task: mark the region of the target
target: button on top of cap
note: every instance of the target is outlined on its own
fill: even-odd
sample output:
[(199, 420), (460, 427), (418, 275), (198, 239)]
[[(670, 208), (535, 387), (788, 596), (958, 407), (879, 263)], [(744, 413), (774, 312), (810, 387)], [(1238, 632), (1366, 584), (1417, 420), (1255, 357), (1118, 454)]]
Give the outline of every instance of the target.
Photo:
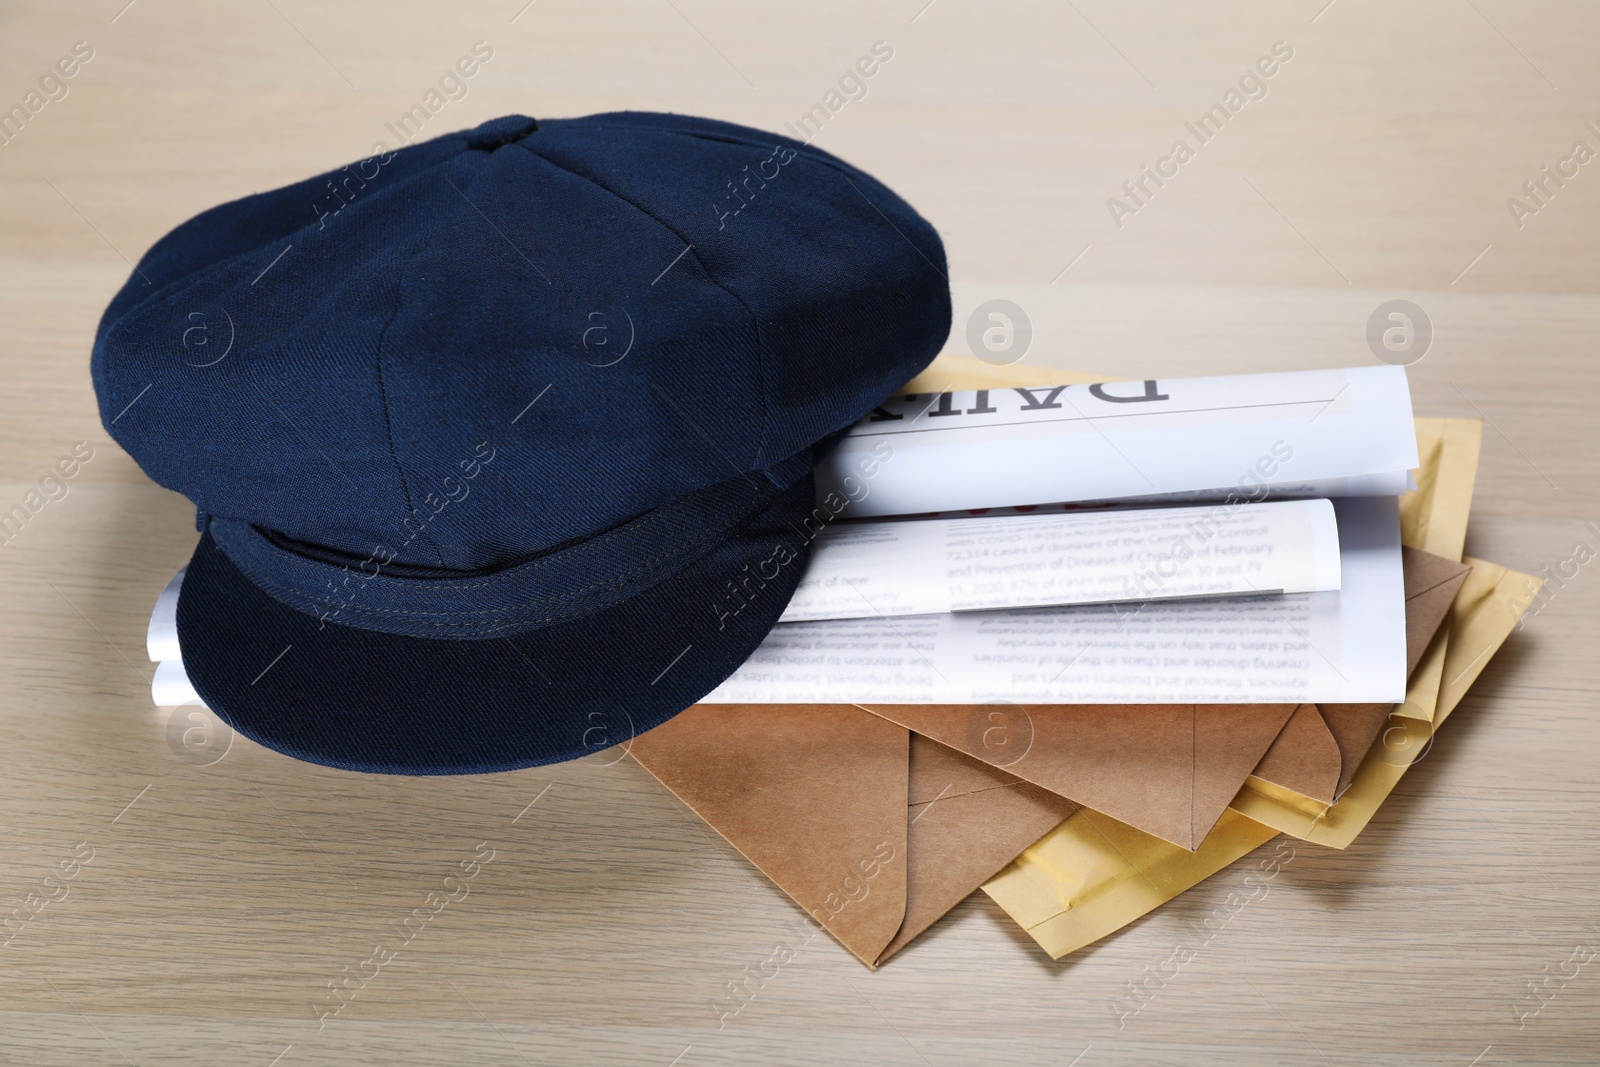
[(518, 141), (538, 128), (537, 123), (533, 118), (517, 115), (510, 115), (487, 121), (466, 134), (468, 148), (491, 151), (503, 145)]

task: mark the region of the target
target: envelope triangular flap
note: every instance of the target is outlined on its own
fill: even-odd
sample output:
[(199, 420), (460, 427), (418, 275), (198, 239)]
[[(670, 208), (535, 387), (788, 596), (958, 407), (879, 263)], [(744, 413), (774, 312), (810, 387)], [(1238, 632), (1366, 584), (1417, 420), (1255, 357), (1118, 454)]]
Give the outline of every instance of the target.
[(630, 754), (862, 960), (872, 966), (902, 925), (906, 906), (909, 735), (905, 729), (848, 705), (727, 705), (701, 704), (633, 740)]
[(1402, 556), (1406, 605), (1407, 673), (1414, 671), (1429, 643), (1442, 624), (1450, 606), (1470, 571), (1468, 565), (1407, 546), (1402, 546)]
[(1318, 707), (1341, 752), (1341, 771), (1335, 795), (1336, 799), (1349, 787), (1366, 755), (1378, 738), (1395, 710), (1395, 706), (1387, 703), (1368, 704), (1323, 704)]
[(1318, 706), (1307, 703), (1299, 706), (1254, 770), (1254, 776), (1325, 804), (1332, 804), (1336, 798), (1344, 762), (1341, 746)]
[(907, 862), (908, 876), (905, 916), (900, 929), (876, 962), (880, 965), (904, 947), (1029, 846), (1079, 809), (1077, 804), (917, 734), (912, 734)]
[(908, 803), (914, 819), (919, 810), (931, 803), (986, 790), (1016, 786), (1023, 783), (1021, 779), (999, 770), (991, 764), (969, 756), (920, 735), (913, 734), (910, 747)]
[(1296, 705), (1195, 705), (1195, 767), (1192, 832), (1185, 847), (1195, 851), (1221, 817), (1246, 779), (1272, 745), (1297, 710)]

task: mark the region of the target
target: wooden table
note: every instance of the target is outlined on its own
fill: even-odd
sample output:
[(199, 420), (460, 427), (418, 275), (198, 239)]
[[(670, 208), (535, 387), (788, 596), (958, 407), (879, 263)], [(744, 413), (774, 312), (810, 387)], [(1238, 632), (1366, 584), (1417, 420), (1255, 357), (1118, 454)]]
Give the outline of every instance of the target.
[[(691, 0), (630, 4), (200, 2), (15, 0), (0, 8), (0, 107), (17, 102), (81, 39), (94, 55), (0, 152), (0, 511), (12, 506), (79, 440), (94, 458), (0, 550), (0, 912), (55, 896), (0, 949), (0, 1060), (10, 1065), (440, 1063), (727, 1064), (1550, 1064), (1600, 1061), (1600, 961), (1583, 967), (1518, 1027), (1529, 981), (1571, 971), (1574, 945), (1600, 946), (1596, 574), (1581, 567), (1495, 661), (1428, 756), (1348, 853), (1301, 845), (1280, 878), (1121, 1030), (1107, 1005), (1229, 892), (1240, 872), (1226, 872), (1106, 942), (1057, 964), (979, 895), (876, 975), (820, 936), (719, 1029), (725, 987), (793, 937), (794, 906), (630, 760), (433, 780), (350, 775), (294, 762), (238, 738), (218, 762), (178, 758), (167, 714), (151, 709), (143, 636), (152, 598), (194, 544), (191, 506), (149, 482), (101, 429), (86, 370), (96, 318), (140, 254), (170, 227), (208, 206), (360, 157), (480, 39), (494, 55), (427, 127), (437, 133), (515, 110), (548, 117), (631, 107), (701, 113), (775, 130), (805, 114), (879, 40), (894, 52), (816, 140), (904, 193), (945, 234), (957, 309), (950, 350), (966, 351), (966, 318), (986, 299), (1012, 300), (1033, 324), (1028, 360), (1131, 377), (1369, 364), (1368, 316), (1395, 297), (1423, 307), (1435, 336), (1411, 374), (1419, 413), (1481, 415), (1488, 423), (1469, 552), (1534, 573), (1600, 541), (1600, 463), (1593, 411), (1600, 386), (1600, 162), (1581, 166), (1537, 206), (1520, 189), (1582, 140), (1600, 150), (1600, 8), (1573, 0), (1181, 4), (902, 2), (754, 6)], [(478, 879), (320, 1030), (314, 1005), (482, 842), (494, 853)], [(1279, 40), (1294, 53), (1203, 145), (1187, 130)], [(1145, 163), (1171, 176), (1128, 199)], [(1181, 137), (1194, 158), (1160, 164)]]

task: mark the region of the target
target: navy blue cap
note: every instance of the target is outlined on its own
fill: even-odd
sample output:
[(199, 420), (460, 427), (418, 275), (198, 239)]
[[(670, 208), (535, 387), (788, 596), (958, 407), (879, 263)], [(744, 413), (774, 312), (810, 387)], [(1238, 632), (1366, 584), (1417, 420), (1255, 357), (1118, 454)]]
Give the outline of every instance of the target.
[(749, 128), (686, 116), (628, 112), (540, 122), (512, 115), (214, 208), (177, 227), (148, 252), (101, 319), (91, 365), (103, 423), (154, 480), (195, 502), (202, 533), (179, 596), (178, 629), (186, 671), (204, 702), (241, 734), (300, 759), (362, 771), (426, 774), (500, 770), (575, 758), (657, 725), (711, 691), (752, 652), (781, 613), (804, 568), (811, 537), (836, 507), (815, 500), (810, 469), (823, 448), (933, 359), (950, 328), (943, 246), (932, 227), (884, 185), (825, 152)]

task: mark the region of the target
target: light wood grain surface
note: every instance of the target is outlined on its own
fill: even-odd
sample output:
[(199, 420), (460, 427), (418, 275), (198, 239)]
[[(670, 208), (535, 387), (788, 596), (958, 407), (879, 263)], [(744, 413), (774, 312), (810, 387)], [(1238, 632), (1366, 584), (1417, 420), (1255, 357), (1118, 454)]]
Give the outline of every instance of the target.
[[(975, 896), (876, 975), (820, 936), (719, 1027), (726, 986), (795, 938), (793, 905), (629, 759), (593, 761), (478, 778), (410, 779), (346, 774), (294, 762), (238, 738), (217, 762), (180, 758), (166, 714), (151, 709), (142, 635), (153, 596), (193, 547), (192, 508), (149, 482), (99, 426), (86, 367), (96, 318), (136, 258), (168, 229), (205, 207), (359, 157), (479, 39), (495, 55), (427, 127), (435, 133), (513, 111), (549, 117), (625, 108), (687, 111), (773, 129), (798, 118), (880, 39), (894, 56), (825, 126), (816, 142), (876, 173), (923, 211), (945, 235), (957, 308), (950, 349), (964, 352), (966, 317), (985, 299), (1013, 300), (1033, 323), (1029, 361), (1134, 377), (1370, 363), (1368, 315), (1397, 296), (1425, 308), (1436, 336), (1412, 374), (1419, 414), (1479, 415), (1489, 421), (1468, 552), (1534, 573), (1600, 541), (1600, 463), (1594, 414), (1600, 383), (1600, 161), (1584, 166), (1519, 226), (1505, 202), (1582, 140), (1600, 150), (1600, 7), (1575, 0), (979, 3), (967, 0), (742, 5), (711, 0), (394, 3), (12, 0), (0, 7), (0, 107), (10, 108), (79, 40), (95, 55), (0, 153), (0, 511), (19, 501), (78, 440), (95, 456), (0, 552), (0, 913), (54, 896), (0, 948), (0, 1062), (8, 1064), (882, 1064), (1569, 1064), (1600, 1062), (1600, 961), (1563, 981), (1575, 945), (1600, 946), (1596, 572), (1580, 569), (1513, 640), (1366, 834), (1346, 853), (1301, 845), (1281, 876), (1120, 1030), (1108, 1005), (1235, 887), (1230, 870), (1086, 953), (1052, 963), (988, 900)], [(1239, 113), (1118, 227), (1105, 203), (1170, 145), (1280, 39), (1294, 54)], [(315, 1005), (483, 842), (493, 851), (464, 900), (449, 904), (320, 1029)]]

